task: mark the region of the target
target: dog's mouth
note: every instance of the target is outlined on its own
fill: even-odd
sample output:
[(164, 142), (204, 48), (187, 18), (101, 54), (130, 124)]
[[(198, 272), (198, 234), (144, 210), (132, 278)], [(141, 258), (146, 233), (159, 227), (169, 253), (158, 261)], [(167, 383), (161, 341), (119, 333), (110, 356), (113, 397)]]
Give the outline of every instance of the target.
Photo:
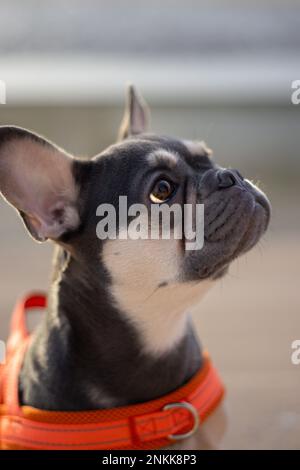
[(202, 249), (185, 253), (185, 278), (191, 280), (211, 278), (215, 279), (223, 276), (227, 271), (229, 264), (235, 259), (255, 246), (268, 227), (270, 216), (270, 204), (267, 198), (258, 188), (248, 181), (241, 179), (238, 183), (222, 190), (218, 189), (198, 197), (204, 205), (204, 245)]

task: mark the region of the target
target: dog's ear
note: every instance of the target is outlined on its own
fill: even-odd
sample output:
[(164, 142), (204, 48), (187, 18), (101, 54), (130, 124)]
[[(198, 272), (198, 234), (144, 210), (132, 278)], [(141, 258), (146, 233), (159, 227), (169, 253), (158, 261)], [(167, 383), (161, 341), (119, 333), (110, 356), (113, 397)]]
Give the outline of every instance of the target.
[(17, 209), (31, 235), (38, 241), (44, 241), (48, 239), (57, 239), (66, 232), (77, 229), (79, 223), (79, 214), (76, 206), (77, 202), (78, 190), (73, 175), (73, 163), (75, 159), (58, 147), (43, 138), (24, 129), (11, 126), (0, 126), (0, 192), (9, 203)]
[(127, 89), (126, 105), (125, 110), (124, 116), (120, 127), (119, 134), (119, 140), (122, 140), (130, 136), (133, 136), (147, 131), (149, 118), (149, 111), (147, 106), (144, 100), (138, 93), (135, 89), (133, 85), (129, 85)]

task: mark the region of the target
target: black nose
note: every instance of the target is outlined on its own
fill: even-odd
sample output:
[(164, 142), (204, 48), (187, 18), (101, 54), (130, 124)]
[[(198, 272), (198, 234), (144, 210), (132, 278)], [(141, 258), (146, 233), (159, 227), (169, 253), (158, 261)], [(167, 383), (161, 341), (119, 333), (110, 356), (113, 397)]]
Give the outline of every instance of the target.
[(217, 175), (218, 179), (218, 184), (219, 188), (228, 188), (235, 185), (239, 183), (243, 180), (243, 178), (240, 173), (236, 170), (230, 170), (226, 169), (224, 170), (220, 170)]

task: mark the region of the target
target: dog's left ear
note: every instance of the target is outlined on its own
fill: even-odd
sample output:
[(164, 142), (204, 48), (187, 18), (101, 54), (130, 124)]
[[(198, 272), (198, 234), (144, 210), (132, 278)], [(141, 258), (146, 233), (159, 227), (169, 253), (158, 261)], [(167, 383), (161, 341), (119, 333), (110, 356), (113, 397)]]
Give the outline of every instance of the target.
[(79, 226), (78, 197), (78, 188), (73, 173), (74, 158), (55, 145), (42, 137), (27, 130), (12, 126), (0, 126), (0, 193), (19, 213), (32, 237), (39, 241), (50, 239), (57, 240), (64, 234), (75, 229)]
[(122, 140), (130, 136), (138, 135), (147, 131), (149, 119), (149, 112), (148, 107), (145, 102), (143, 98), (137, 92), (133, 85), (129, 85), (127, 89), (127, 95), (125, 111), (123, 119), (120, 127), (119, 134), (119, 140)]

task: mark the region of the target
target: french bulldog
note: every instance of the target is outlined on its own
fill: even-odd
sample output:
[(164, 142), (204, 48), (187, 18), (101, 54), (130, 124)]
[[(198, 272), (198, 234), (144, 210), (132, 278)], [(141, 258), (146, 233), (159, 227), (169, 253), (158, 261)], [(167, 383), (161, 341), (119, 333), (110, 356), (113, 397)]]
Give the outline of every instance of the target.
[[(48, 296), (47, 313), (38, 326), (24, 360), (19, 381), (20, 403), (47, 410), (89, 410), (115, 407), (139, 403), (157, 398), (183, 385), (200, 369), (203, 363), (203, 354), (188, 312), (227, 271), (232, 261), (255, 246), (268, 227), (270, 215), (270, 205), (265, 195), (236, 170), (222, 168), (215, 163), (204, 142), (183, 140), (147, 133), (149, 111), (142, 98), (131, 85), (128, 90), (127, 104), (117, 143), (89, 160), (75, 157), (48, 140), (28, 130), (13, 126), (0, 126), (0, 190), (3, 196), (18, 212), (31, 236), (39, 242), (50, 240), (55, 243), (54, 269)], [(100, 204), (110, 204), (118, 210), (119, 195), (127, 197), (128, 205), (142, 204), (149, 208), (155, 204), (204, 204), (204, 243), (201, 250), (187, 250), (183, 239), (131, 239), (123, 237), (100, 239), (96, 234), (99, 221), (97, 210)], [(205, 424), (191, 442), (182, 442), (177, 448), (211, 448), (224, 430), (215, 414)], [(117, 218), (118, 235), (128, 229)]]

